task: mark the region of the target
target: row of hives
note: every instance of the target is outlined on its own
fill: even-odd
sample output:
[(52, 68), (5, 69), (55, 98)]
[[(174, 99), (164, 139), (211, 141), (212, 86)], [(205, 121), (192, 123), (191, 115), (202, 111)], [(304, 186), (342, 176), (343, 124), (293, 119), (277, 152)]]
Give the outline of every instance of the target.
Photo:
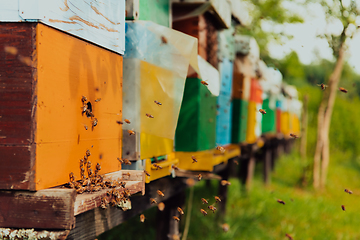
[[(62, 185), (68, 182), (70, 171), (78, 181), (84, 173), (80, 163), (88, 149), (94, 166), (99, 162), (102, 174), (128, 169), (147, 170), (146, 182), (171, 175), (176, 167), (185, 170), (212, 171), (213, 167), (239, 154), (241, 143), (253, 144), (263, 135), (298, 133), (301, 104), (297, 99), (296, 88), (282, 84), (281, 73), (268, 67), (259, 58), (259, 50), (255, 40), (249, 37), (235, 35), (235, 29), (242, 21), (242, 11), (238, 12), (239, 1), (200, 1), (152, 0), (128, 1), (122, 0), (94, 1), (56, 0), (52, 1), (40, 0), (35, 4), (28, 4), (24, 1), (7, 0), (0, 8), (0, 164), (0, 189), (37, 190)], [(261, 115), (259, 109), (264, 109), (267, 114)]]

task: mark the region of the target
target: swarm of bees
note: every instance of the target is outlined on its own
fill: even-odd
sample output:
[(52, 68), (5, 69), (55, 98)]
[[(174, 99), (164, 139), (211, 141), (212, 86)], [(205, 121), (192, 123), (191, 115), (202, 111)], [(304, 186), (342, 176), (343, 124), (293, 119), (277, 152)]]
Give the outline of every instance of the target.
[[(94, 127), (98, 125), (98, 120), (94, 116), (91, 102), (89, 101), (88, 100), (86, 96), (82, 96), (81, 101), (83, 105), (81, 108), (82, 110), (82, 116), (85, 113), (88, 118), (92, 118), (91, 119), (92, 130), (94, 130)], [(102, 99), (96, 99), (95, 102), (98, 102)], [(88, 129), (87, 125), (84, 125), (84, 126), (86, 130)]]

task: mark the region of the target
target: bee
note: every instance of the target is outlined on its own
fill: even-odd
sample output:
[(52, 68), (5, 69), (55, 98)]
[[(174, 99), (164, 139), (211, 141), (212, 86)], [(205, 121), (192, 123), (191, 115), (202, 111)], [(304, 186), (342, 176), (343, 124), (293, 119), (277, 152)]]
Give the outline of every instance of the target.
[(101, 207), (104, 209), (106, 209), (106, 205), (108, 204), (108, 201), (106, 197), (103, 197), (101, 201)]
[(198, 162), (195, 156), (191, 156), (191, 157), (193, 161), (192, 163), (197, 163)]
[(175, 216), (174, 216), (173, 215), (173, 219), (178, 222), (181, 220), (177, 217)]
[(167, 42), (168, 42), (166, 37), (165, 36), (161, 36), (161, 40), (163, 44), (167, 44)]
[(87, 163), (87, 167), (88, 169), (91, 168), (91, 161), (88, 161)]
[(129, 135), (132, 136), (130, 135), (135, 135), (135, 132), (131, 130), (128, 130)]
[(259, 109), (259, 111), (262, 115), (266, 114), (266, 111), (263, 109)]
[(125, 163), (124, 162), (123, 159), (117, 158), (117, 159), (120, 163), (121, 164)]
[(157, 204), (157, 201), (155, 199), (151, 198), (150, 199), (150, 203), (153, 204)]
[(217, 209), (215, 208), (217, 207), (215, 207), (211, 205), (208, 206), (208, 207), (214, 214)]
[(179, 170), (179, 168), (177, 166), (173, 165), (172, 164), (172, 168), (175, 170)]
[(293, 239), (291, 235), (287, 233), (287, 234), (284, 235), (290, 240), (294, 240)]
[(222, 224), (221, 226), (224, 232), (228, 232), (230, 228), (230, 226), (226, 223)]
[(201, 199), (202, 203), (204, 204), (208, 204), (208, 201), (206, 199), (202, 198)]
[(87, 97), (86, 96), (82, 96), (81, 100), (83, 103), (87, 102)]
[(140, 217), (140, 222), (144, 223), (145, 219), (145, 218), (144, 214), (141, 214)]
[(116, 121), (117, 124), (122, 125), (123, 123), (123, 121)]
[(84, 188), (83, 187), (79, 187), (81, 188), (76, 189), (77, 194), (82, 194), (84, 192)]
[(92, 130), (96, 125), (97, 127), (98, 122), (97, 118), (93, 118), (95, 119), (92, 121)]
[(145, 175), (149, 177), (150, 177), (149, 171), (148, 173), (145, 169), (144, 171)]
[[(94, 114), (88, 109), (87, 109), (84, 111), (87, 115), (87, 117), (94, 117)], [(84, 105), (84, 107), (85, 107), (85, 106)]]
[(184, 211), (179, 207), (178, 206), (177, 211), (181, 214), (179, 215), (184, 215)]
[(163, 104), (155, 100), (154, 103), (158, 105), (159, 106), (161, 106)]
[(217, 146), (216, 149), (217, 150), (221, 152), (222, 153), (226, 152), (225, 151), (224, 147), (220, 146)]
[(347, 93), (348, 91), (348, 90), (342, 87), (339, 87), (339, 90), (342, 92)]
[(96, 168), (96, 170), (100, 171), (101, 170), (101, 166), (100, 163), (97, 163)]
[(202, 179), (202, 175), (200, 173), (198, 176), (198, 181), (200, 181)]
[(85, 154), (84, 159), (85, 165), (88, 159), (88, 155), (87, 157)]
[(162, 197), (164, 197), (164, 193), (159, 190), (157, 190), (157, 194)]
[(165, 204), (162, 202), (161, 201), (158, 205), (158, 209), (159, 211), (163, 211), (165, 207)]
[(283, 200), (277, 199), (277, 202), (281, 204), (285, 205), (285, 202)]
[(127, 173), (123, 175), (127, 176), (129, 179), (131, 175), (130, 176), (130, 172)]
[(341, 205), (342, 210), (345, 211), (345, 206), (343, 205)]
[(120, 185), (122, 188), (125, 188), (126, 184), (125, 182), (121, 182)]
[(129, 121), (131, 120), (126, 119), (124, 121), (128, 124), (132, 123)]
[(239, 164), (237, 160), (233, 160), (233, 161), (236, 165), (240, 165)]
[(146, 117), (150, 118), (154, 118), (154, 116), (150, 114), (146, 113)]
[(230, 182), (226, 180), (222, 180), (221, 183), (222, 186), (232, 185), (231, 184)]
[(131, 161), (127, 159), (123, 159), (124, 164), (127, 165), (131, 165)]
[[(89, 157), (91, 154), (90, 150), (88, 148), (86, 151), (86, 157)], [(86, 160), (87, 160), (87, 159), (86, 158)]]
[(323, 83), (319, 84), (316, 84), (321, 87), (322, 90), (325, 90), (327, 88), (325, 87), (329, 87)]
[(156, 170), (162, 169), (163, 168), (159, 165), (155, 163), (151, 165), (155, 168), (156, 168)]
[(208, 83), (205, 81), (201, 81), (201, 84), (205, 85), (203, 86), (208, 86)]
[(290, 133), (290, 137), (291, 137), (295, 139), (300, 138), (298, 136), (292, 133)]
[(350, 194), (354, 193), (350, 190), (348, 189), (345, 189), (345, 192)]
[(214, 197), (216, 201), (216, 203), (221, 202), (221, 199), (217, 196)]
[(84, 104), (82, 108), (82, 116), (85, 112), (86, 114), (88, 110), (87, 108), (87, 104)]
[(88, 126), (86, 125), (84, 125), (85, 130), (88, 130)]
[(201, 209), (200, 208), (201, 213), (205, 216), (208, 214), (205, 210)]
[(70, 172), (69, 176), (70, 180), (70, 182), (74, 182), (75, 180), (75, 178), (73, 172)]
[(97, 102), (101, 101), (101, 98), (99, 98), (94, 101)]

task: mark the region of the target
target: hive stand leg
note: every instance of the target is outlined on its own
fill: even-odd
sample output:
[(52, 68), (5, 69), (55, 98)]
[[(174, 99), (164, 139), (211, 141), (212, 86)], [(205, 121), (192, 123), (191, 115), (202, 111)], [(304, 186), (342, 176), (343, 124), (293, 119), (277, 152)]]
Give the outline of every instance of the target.
[[(226, 212), (226, 206), (227, 198), (228, 186), (223, 186), (220, 181), (219, 184), (218, 195), (221, 199), (221, 202), (217, 204), (218, 210), (217, 220), (221, 222), (223, 222)], [(226, 168), (220, 174), (223, 180), (228, 180), (229, 178), (230, 170), (231, 166), (229, 163)], [(230, 161), (228, 162), (232, 162), (234, 161)]]
[(274, 139), (272, 139), (271, 142), (271, 170), (273, 171), (275, 170), (275, 166), (277, 158), (278, 158), (277, 153), (278, 140)]
[(173, 215), (181, 219), (181, 221), (184, 221), (177, 210), (177, 206), (183, 208), (185, 201), (185, 191), (183, 191), (164, 202), (166, 208), (162, 211), (157, 210), (157, 227), (156, 240), (171, 240), (180, 239), (179, 222), (173, 219)]
[(253, 148), (250, 146), (249, 156), (249, 160), (247, 168), (247, 172), (246, 181), (245, 186), (246, 184), (246, 188), (248, 191), (251, 187), (254, 175), (256, 160)]
[(268, 186), (270, 184), (271, 180), (271, 149), (270, 144), (271, 143), (267, 142), (264, 148), (265, 153), (264, 154), (264, 165), (263, 170), (264, 180), (265, 186)]

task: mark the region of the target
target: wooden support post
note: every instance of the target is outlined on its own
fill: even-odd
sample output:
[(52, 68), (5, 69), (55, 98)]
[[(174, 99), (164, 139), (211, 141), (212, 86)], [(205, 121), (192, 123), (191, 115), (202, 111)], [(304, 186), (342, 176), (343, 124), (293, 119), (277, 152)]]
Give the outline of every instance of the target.
[(278, 157), (278, 153), (277, 149), (278, 145), (278, 140), (276, 139), (272, 139), (270, 143), (271, 157), (271, 170), (274, 171), (275, 169), (275, 164)]
[(251, 144), (249, 154), (249, 160), (247, 168), (246, 184), (246, 188), (248, 191), (251, 187), (252, 182), (253, 180), (255, 168), (255, 165), (256, 161), (253, 147)]
[[(223, 222), (224, 219), (226, 214), (226, 207), (227, 197), (228, 187), (227, 185), (223, 186), (220, 181), (219, 183), (218, 196), (220, 197), (222, 201), (217, 205), (218, 207), (218, 213), (217, 218), (219, 222)], [(223, 180), (228, 180), (231, 166), (228, 164), (225, 170), (221, 172), (221, 175)], [(231, 160), (230, 162), (232, 162)]]
[(303, 98), (303, 109), (301, 121), (301, 130), (300, 149), (300, 153), (302, 160), (306, 160), (306, 154), (307, 144), (306, 146), (307, 140), (307, 134), (308, 116), (308, 95), (305, 95)]
[(271, 151), (271, 147), (269, 142), (267, 142), (264, 148), (265, 153), (264, 154), (264, 168), (263, 166), (264, 182), (267, 187), (270, 184), (271, 180), (271, 160), (272, 156)]

